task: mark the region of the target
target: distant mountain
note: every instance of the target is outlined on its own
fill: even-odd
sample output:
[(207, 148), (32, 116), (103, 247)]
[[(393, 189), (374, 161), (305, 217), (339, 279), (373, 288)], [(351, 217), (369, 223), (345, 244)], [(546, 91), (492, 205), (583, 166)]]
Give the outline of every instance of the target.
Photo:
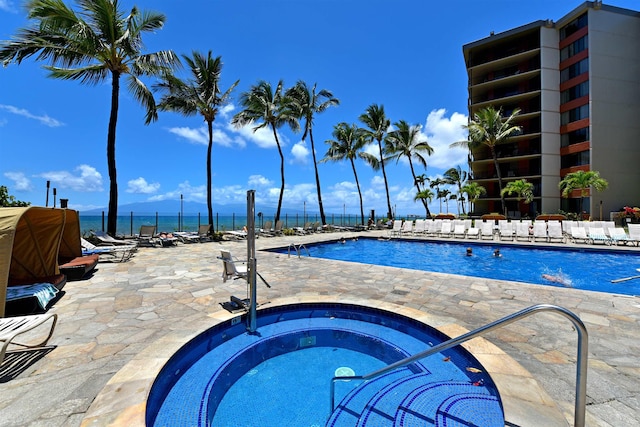
[[(164, 201), (146, 202), (141, 202), (119, 205), (118, 210), (118, 215), (127, 215), (132, 212), (136, 215), (153, 215), (157, 212), (160, 215), (177, 215), (181, 210), (180, 201), (170, 200), (162, 200)], [(214, 204), (213, 207), (214, 214), (227, 215), (235, 214), (238, 215), (245, 215), (247, 208), (245, 204), (230, 204), (226, 205)], [(191, 202), (184, 201), (182, 208), (183, 215), (195, 215), (199, 213), (202, 215), (207, 215), (207, 206), (205, 203)], [(108, 207), (81, 211), (81, 215), (100, 215), (104, 212), (107, 213)], [(256, 213), (261, 212), (271, 215), (275, 213), (277, 207), (256, 206)], [(290, 209), (282, 208), (282, 215), (289, 214), (303, 214), (302, 210)], [(307, 211), (308, 214), (312, 212)]]

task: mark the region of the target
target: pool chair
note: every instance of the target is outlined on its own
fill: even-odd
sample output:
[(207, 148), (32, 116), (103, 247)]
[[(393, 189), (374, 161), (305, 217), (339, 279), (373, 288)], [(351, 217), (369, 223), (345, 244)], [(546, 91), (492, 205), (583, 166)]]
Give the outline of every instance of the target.
[(628, 223), (628, 229), (629, 241), (636, 244), (636, 246), (638, 246), (640, 242), (640, 224), (636, 224)]
[(606, 234), (603, 227), (590, 227), (588, 234), (588, 243), (594, 244), (597, 243), (602, 243), (606, 245), (611, 245), (611, 240)]
[(402, 227), (403, 227), (402, 222), (402, 220), (397, 219), (393, 221), (393, 226), (391, 230), (390, 231), (390, 237), (397, 237), (401, 235)]
[(622, 227), (613, 227), (608, 228), (608, 234), (611, 240), (612, 244), (618, 245), (620, 243), (626, 244), (631, 241), (630, 237)]
[(583, 227), (576, 226), (571, 228), (571, 241), (574, 243), (588, 243), (589, 238), (587, 234), (586, 229)]
[(426, 228), (427, 224), (425, 219), (416, 219), (415, 224), (413, 230), (413, 235), (416, 236), (420, 236), (425, 234), (426, 232)]
[(527, 222), (516, 222), (516, 233), (515, 237), (516, 241), (530, 241), (531, 235), (530, 237), (529, 230), (529, 223)]
[(474, 239), (478, 240), (480, 237), (480, 229), (476, 227), (471, 227), (467, 230), (466, 237), (468, 239)]
[(275, 225), (273, 232), (274, 235), (277, 236), (283, 235), (283, 222), (282, 220), (278, 220)]
[(541, 220), (542, 221), (535, 221), (533, 224), (533, 238), (532, 238), (534, 242), (539, 241), (548, 241), (547, 224), (546, 222)]
[(272, 221), (265, 221), (262, 228), (260, 228), (258, 233), (260, 236), (267, 237), (273, 237), (272, 230)]
[(451, 237), (451, 236), (453, 232), (452, 226), (452, 222), (448, 221), (442, 221), (442, 226), (439, 233), (438, 232), (439, 237), (443, 237), (446, 238)]
[(81, 237), (82, 254), (85, 255), (99, 254), (99, 261), (104, 261), (123, 262), (129, 260), (133, 255), (137, 248), (136, 246), (123, 246), (119, 245), (103, 246), (97, 246)]
[(107, 245), (113, 245), (132, 246), (132, 245), (136, 246), (138, 242), (136, 240), (126, 239), (118, 239), (113, 237), (109, 235), (103, 231), (92, 231), (91, 233), (95, 238), (101, 242), (100, 245), (104, 244)]
[(513, 223), (510, 222), (505, 220), (500, 220), (499, 223), (499, 239), (502, 240), (513, 240), (514, 236)]
[(547, 226), (548, 228), (547, 232), (548, 236), (548, 242), (554, 242), (566, 243), (566, 237), (563, 233), (561, 223), (549, 222)]
[(488, 221), (482, 222), (481, 229), (481, 239), (484, 240), (493, 240), (494, 238), (494, 223), (493, 219)]
[(411, 235), (413, 232), (413, 221), (409, 220), (407, 220), (403, 222), (403, 223), (400, 234), (401, 236), (406, 235)]
[[(53, 313), (40, 314), (5, 318), (0, 318), (0, 343), (2, 346), (0, 349), (0, 364), (3, 363), (9, 344), (25, 348), (36, 348), (43, 347), (52, 336), (57, 320), (57, 314)], [(34, 344), (29, 344), (14, 342), (14, 339), (22, 334), (30, 331), (45, 323), (51, 319), (51, 326), (48, 334), (45, 339)]]
[(158, 239), (155, 237), (156, 227), (152, 225), (142, 225), (139, 232), (137, 236), (137, 240), (139, 245), (150, 246), (154, 246), (158, 243)]
[(456, 238), (465, 238), (466, 236), (466, 232), (464, 223), (460, 224), (456, 224), (453, 231), (453, 237)]

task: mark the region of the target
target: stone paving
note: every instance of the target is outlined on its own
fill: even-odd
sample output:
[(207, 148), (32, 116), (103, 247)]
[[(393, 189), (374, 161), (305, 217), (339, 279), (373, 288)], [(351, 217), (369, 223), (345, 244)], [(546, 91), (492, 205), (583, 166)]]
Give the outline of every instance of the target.
[[(225, 241), (160, 248), (143, 248), (127, 263), (101, 263), (91, 279), (66, 284), (63, 297), (50, 309), (60, 317), (51, 342), (52, 347), (14, 378), (0, 384), (0, 426), (138, 425), (144, 412), (144, 399), (156, 372), (179, 345), (216, 322), (231, 316), (218, 305), (231, 295), (246, 296), (244, 281), (221, 281), (220, 249), (229, 249), (236, 256), (245, 258), (246, 241)], [(343, 262), (258, 251), (258, 269), (273, 287), (258, 287), (260, 304), (318, 300), (355, 302), (388, 308), (413, 315), (454, 337), (537, 303), (557, 304), (579, 315), (589, 330), (589, 363), (587, 397), (587, 426), (631, 426), (640, 423), (640, 327), (640, 298), (636, 297)], [(545, 312), (487, 334), (486, 340), (473, 340), (470, 347), (501, 388), (510, 425), (572, 425), (575, 390), (576, 332), (566, 318)], [(257, 239), (257, 249), (321, 240), (330, 240), (350, 234), (320, 234)], [(9, 357), (0, 370), (0, 378), (5, 378)], [(565, 415), (559, 423), (550, 406)], [(519, 405), (511, 407), (510, 397), (521, 397)], [(368, 236), (386, 232), (366, 232)]]

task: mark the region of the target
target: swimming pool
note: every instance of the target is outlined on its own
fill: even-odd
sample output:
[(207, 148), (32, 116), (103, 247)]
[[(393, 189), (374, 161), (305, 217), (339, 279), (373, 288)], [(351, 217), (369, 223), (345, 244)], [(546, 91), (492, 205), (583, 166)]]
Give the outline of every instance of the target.
[[(513, 245), (468, 242), (431, 242), (407, 240), (380, 240), (369, 238), (360, 238), (356, 240), (348, 240), (344, 243), (334, 242), (305, 245), (311, 257), (315, 257), (411, 269), (547, 285), (630, 295), (640, 295), (640, 253), (610, 249), (604, 250), (590, 249), (548, 248)], [(566, 284), (558, 283), (543, 279), (542, 275), (560, 276)], [(468, 246), (472, 248), (473, 255), (468, 257), (464, 255)], [(500, 249), (502, 257), (493, 257), (494, 249)], [(612, 281), (636, 276), (639, 278), (613, 283)], [(287, 253), (289, 248), (279, 248), (276, 252)]]
[(362, 375), (421, 351), (447, 339), (446, 335), (413, 319), (379, 309), (348, 304), (322, 303), (307, 303), (267, 308), (258, 311), (258, 329), (256, 334), (246, 333), (244, 322), (233, 319), (211, 328), (188, 343), (169, 360), (155, 380), (147, 401), (146, 424), (150, 426), (182, 425), (221, 426), (334, 426), (354, 425), (359, 419), (362, 426), (380, 426), (383, 418), (395, 417), (407, 426), (426, 417), (447, 421), (466, 419), (471, 425), (504, 426), (502, 404), (493, 380), (471, 354), (459, 347), (429, 357), (365, 383), (355, 381), (339, 382), (336, 387), (337, 408), (332, 415), (329, 406), (330, 379), (339, 373)]

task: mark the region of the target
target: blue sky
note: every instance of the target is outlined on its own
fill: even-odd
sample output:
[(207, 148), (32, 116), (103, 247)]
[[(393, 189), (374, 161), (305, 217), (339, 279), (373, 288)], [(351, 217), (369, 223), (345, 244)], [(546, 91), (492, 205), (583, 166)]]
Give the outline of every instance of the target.
[[(579, 5), (580, 1), (534, 0), (451, 0), (444, 2), (417, 0), (191, 0), (185, 3), (172, 0), (120, 1), (121, 9), (128, 10), (133, 6), (166, 14), (166, 27), (154, 34), (145, 34), (146, 53), (170, 48), (180, 55), (210, 51), (223, 59), (222, 88), (240, 79), (231, 103), (216, 119), (213, 154), (213, 194), (214, 212), (222, 205), (246, 203), (246, 190), (255, 188), (258, 207), (266, 212), (276, 207), (280, 184), (279, 159), (273, 138), (267, 133), (253, 133), (250, 128), (236, 130), (228, 123), (238, 110), (239, 95), (261, 80), (292, 86), (299, 79), (329, 90), (342, 102), (316, 117), (314, 129), (317, 157), (324, 157), (334, 124), (344, 121), (353, 124), (372, 103), (383, 104), (389, 119), (419, 125), (434, 152), (428, 159), (426, 175), (435, 178), (448, 168), (460, 165), (466, 170), (466, 151), (448, 148), (450, 143), (467, 138), (462, 126), (467, 122), (467, 80), (462, 51), (464, 44), (541, 19), (557, 20)], [(110, 101), (110, 84), (91, 86), (48, 78), (42, 64), (30, 59), (0, 69), (0, 185), (8, 186), (10, 194), (36, 205), (45, 205), (47, 179), (57, 190), (57, 198), (69, 198), (69, 207), (83, 211), (107, 206), (109, 181), (106, 162), (106, 140)], [(206, 202), (206, 128), (200, 117), (186, 117), (173, 113), (161, 113), (158, 121), (145, 127), (143, 110), (124, 89), (121, 93), (116, 148), (120, 204), (165, 200)], [(301, 135), (282, 127), (279, 132), (285, 156), (286, 189), (282, 206), (292, 209), (318, 210), (309, 141), (300, 142)], [(348, 162), (319, 164), (323, 202), (327, 213), (360, 212), (354, 176)], [(401, 162), (387, 167), (392, 204), (400, 215), (425, 213), (421, 204), (413, 201), (415, 192), (408, 164)], [(356, 165), (363, 195), (365, 212), (373, 208), (380, 214), (386, 213), (386, 198), (381, 174), (360, 161)], [(0, 0), (0, 40), (7, 40), (28, 22), (20, 0)], [(609, 0), (605, 4), (637, 10), (637, 0)], [(438, 213), (440, 203), (434, 199), (430, 207)], [(452, 202), (448, 210), (457, 211)]]

